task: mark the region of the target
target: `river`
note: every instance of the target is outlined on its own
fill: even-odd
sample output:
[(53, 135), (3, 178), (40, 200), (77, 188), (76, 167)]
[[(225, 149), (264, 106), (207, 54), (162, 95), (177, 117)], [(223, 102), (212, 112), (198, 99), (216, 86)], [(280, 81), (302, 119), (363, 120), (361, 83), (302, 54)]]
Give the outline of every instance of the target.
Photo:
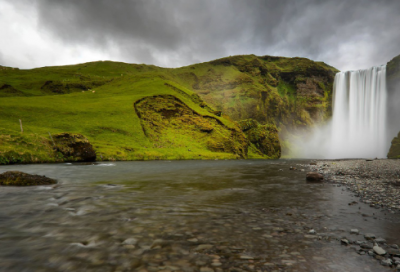
[[(396, 214), (388, 214), (361, 203), (347, 205), (358, 200), (342, 187), (326, 183), (310, 184), (305, 182), (306, 166), (310, 161), (292, 160), (236, 160), (230, 161), (170, 161), (45, 164), (0, 166), (0, 172), (16, 170), (58, 179), (58, 184), (54, 186), (22, 187), (0, 187), (0, 271), (110, 271), (165, 271), (205, 272), (220, 271), (390, 271), (368, 255), (359, 255), (352, 247), (339, 244), (342, 236), (355, 240), (364, 240), (362, 235), (350, 234), (350, 229), (356, 228), (362, 233), (372, 233), (386, 239), (388, 243), (400, 243), (400, 217)], [(289, 170), (290, 166), (298, 167), (296, 171)], [(309, 234), (313, 228), (317, 234)]]

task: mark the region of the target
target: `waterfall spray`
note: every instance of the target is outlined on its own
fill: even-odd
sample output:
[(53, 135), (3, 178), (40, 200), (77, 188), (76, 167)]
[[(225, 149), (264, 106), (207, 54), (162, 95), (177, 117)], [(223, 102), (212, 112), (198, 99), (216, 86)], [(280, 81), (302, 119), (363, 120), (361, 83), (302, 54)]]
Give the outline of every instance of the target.
[(337, 73), (335, 77), (333, 91), (333, 115), (332, 119), (326, 126), (315, 128), (311, 136), (302, 139), (296, 144), (301, 148), (300, 157), (307, 158), (324, 158), (328, 159), (347, 158), (386, 158), (390, 143), (387, 137), (387, 120), (386, 122), (387, 108), (386, 66), (379, 66), (364, 70), (341, 72)]
[(334, 84), (333, 103), (333, 114), (331, 132), (330, 147), (327, 155), (331, 158), (352, 158), (375, 157), (382, 158), (386, 156), (388, 150), (386, 116), (387, 105), (386, 76), (386, 66), (381, 66), (363, 70), (336, 73)]

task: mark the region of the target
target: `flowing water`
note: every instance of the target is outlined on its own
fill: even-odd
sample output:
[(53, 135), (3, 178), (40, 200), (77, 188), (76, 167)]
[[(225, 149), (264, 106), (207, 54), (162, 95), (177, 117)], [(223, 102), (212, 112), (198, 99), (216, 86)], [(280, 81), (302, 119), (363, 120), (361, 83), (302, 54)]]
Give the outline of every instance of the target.
[[(349, 206), (350, 201), (358, 200), (341, 187), (326, 184), (306, 184), (305, 172), (288, 170), (290, 166), (307, 169), (300, 165), (309, 161), (289, 161), (239, 160), (235, 161), (171, 161), (94, 163), (90, 164), (53, 164), (1, 166), (0, 171), (17, 170), (58, 179), (59, 183), (55, 186), (23, 187), (0, 187), (0, 271), (158, 271), (216, 271), (390, 271), (371, 257), (358, 255), (351, 247), (340, 246), (339, 238), (343, 236), (353, 239), (363, 240), (363, 235), (350, 235), (349, 230), (356, 227), (363, 233), (370, 232), (387, 239), (389, 243), (400, 243), (400, 218), (395, 214), (390, 216), (361, 203)], [(317, 231), (316, 235), (308, 234), (311, 229)]]
[(387, 138), (386, 117), (387, 106), (386, 73), (386, 66), (381, 66), (363, 70), (340, 72), (336, 74), (334, 84), (332, 129), (329, 158), (358, 158), (373, 157), (386, 158), (390, 142)]

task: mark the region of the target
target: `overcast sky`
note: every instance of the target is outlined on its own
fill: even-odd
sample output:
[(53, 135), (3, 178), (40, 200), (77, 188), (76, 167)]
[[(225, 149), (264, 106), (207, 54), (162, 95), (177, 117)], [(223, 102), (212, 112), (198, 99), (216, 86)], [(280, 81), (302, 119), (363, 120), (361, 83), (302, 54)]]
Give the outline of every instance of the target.
[(274, 55), (292, 57), (298, 56), (325, 62), (341, 70), (360, 69), (383, 64), (400, 54), (400, 0), (326, 0), (197, 0), (134, 0), (0, 0), (0, 65), (25, 68), (70, 64), (99, 60), (107, 60), (151, 64), (164, 67), (177, 67), (237, 54)]

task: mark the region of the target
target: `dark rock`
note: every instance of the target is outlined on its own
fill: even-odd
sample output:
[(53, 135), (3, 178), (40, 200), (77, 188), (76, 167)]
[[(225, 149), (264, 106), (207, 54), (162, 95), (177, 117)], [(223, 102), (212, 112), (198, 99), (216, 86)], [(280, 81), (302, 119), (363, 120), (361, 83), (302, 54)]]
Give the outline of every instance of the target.
[(5, 186), (25, 186), (44, 185), (55, 184), (58, 182), (55, 180), (44, 176), (29, 174), (17, 171), (8, 171), (1, 174), (0, 175), (0, 185)]
[(364, 238), (368, 240), (370, 240), (375, 239), (376, 236), (374, 234), (368, 233), (364, 235)]
[(86, 137), (80, 134), (63, 133), (52, 135), (56, 146), (55, 147), (56, 152), (60, 152), (65, 158), (65, 161), (84, 161), (88, 162), (96, 160), (96, 153), (93, 148), (93, 147), (90, 143)]
[(308, 172), (306, 176), (306, 180), (310, 182), (322, 182), (324, 178), (323, 175), (320, 174), (316, 172)]
[(370, 245), (368, 244), (361, 244), (360, 247), (364, 249), (368, 249), (367, 250), (374, 248)]
[(374, 240), (375, 242), (381, 244), (386, 243), (386, 240), (382, 238), (378, 238)]

